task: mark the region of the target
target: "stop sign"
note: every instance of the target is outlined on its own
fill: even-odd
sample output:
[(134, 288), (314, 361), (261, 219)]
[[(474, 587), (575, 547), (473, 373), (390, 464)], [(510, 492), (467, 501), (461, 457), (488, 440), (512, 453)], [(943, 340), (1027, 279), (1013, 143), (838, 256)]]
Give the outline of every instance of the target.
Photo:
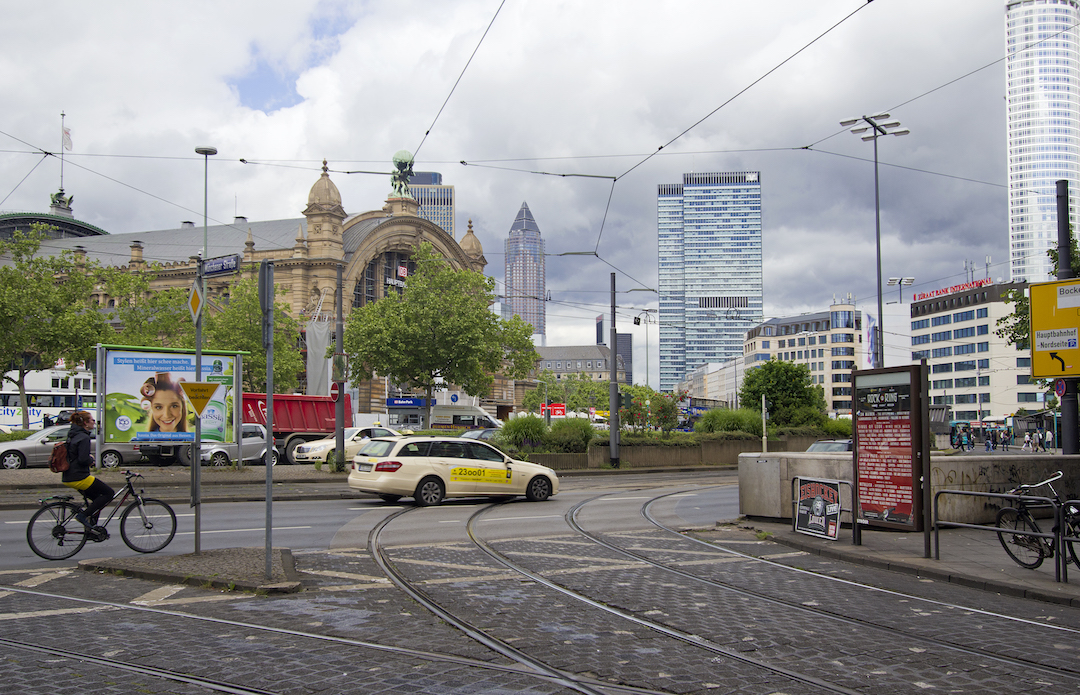
[(333, 382), (330, 387), (330, 391), (329, 393), (331, 398), (334, 403), (337, 403), (340, 393), (340, 382)]

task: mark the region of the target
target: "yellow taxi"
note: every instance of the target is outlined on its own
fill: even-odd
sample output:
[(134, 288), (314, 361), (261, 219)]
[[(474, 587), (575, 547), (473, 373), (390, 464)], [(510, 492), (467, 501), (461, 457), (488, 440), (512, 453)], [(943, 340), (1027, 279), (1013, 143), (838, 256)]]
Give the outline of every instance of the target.
[(348, 480), (349, 487), (355, 491), (374, 494), (389, 502), (395, 502), (403, 497), (412, 497), (419, 506), (438, 505), (446, 498), (485, 496), (502, 497), (524, 495), (529, 501), (543, 501), (558, 493), (559, 480), (554, 470), (537, 464), (513, 459), (484, 442), (453, 437), (407, 436), (403, 437), (374, 438), (365, 443), (353, 459)]
[[(326, 462), (328, 457), (332, 459), (337, 444), (336, 434), (325, 438), (307, 442), (295, 447), (293, 454), (294, 461), (299, 464), (321, 462)], [(395, 430), (378, 426), (370, 427), (344, 428), (345, 460), (351, 459), (366, 441), (374, 437), (396, 436), (402, 434)]]

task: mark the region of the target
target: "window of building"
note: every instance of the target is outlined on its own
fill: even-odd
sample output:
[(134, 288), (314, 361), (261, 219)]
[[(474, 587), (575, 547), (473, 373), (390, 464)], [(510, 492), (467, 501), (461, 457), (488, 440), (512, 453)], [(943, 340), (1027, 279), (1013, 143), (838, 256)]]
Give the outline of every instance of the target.
[(917, 345), (926, 344), (930, 342), (930, 334), (922, 334), (924, 335), (912, 336), (911, 341), (911, 345)]
[(552, 367), (552, 364), (549, 360), (546, 364), (546, 367), (549, 371)]
[(978, 376), (978, 386), (990, 386), (990, 376)]
[(967, 371), (976, 369), (976, 361), (961, 361), (954, 363), (955, 371)]
[(977, 348), (978, 352), (989, 352), (989, 343), (987, 342), (977, 343)]
[(835, 347), (831, 349), (831, 354), (833, 357), (844, 356), (855, 356), (855, 351), (854, 347)]
[(762, 342), (762, 348), (765, 349), (770, 349), (770, 342), (772, 341), (764, 340)]
[(562, 363), (560, 362), (556, 362), (556, 370), (561, 370), (562, 368)]
[(936, 348), (931, 351), (931, 356), (934, 358), (939, 358), (952, 356), (952, 347), (945, 347), (943, 348)]
[(988, 308), (983, 307), (976, 310), (976, 318), (988, 318)]
[(1037, 393), (1029, 393), (1021, 392), (1017, 394), (1017, 402), (1022, 403), (1026, 403), (1037, 402)]
[(975, 319), (974, 310), (967, 310), (969, 311), (959, 312), (953, 315), (953, 321), (958, 322), (970, 320)]
[(1031, 357), (1017, 357), (1016, 360), (1016, 368), (1031, 368)]
[(943, 380), (936, 380), (932, 381), (932, 389), (947, 389), (953, 387), (953, 379), (945, 379)]
[(953, 366), (950, 362), (945, 364), (937, 364), (932, 366), (932, 372), (936, 374), (937, 373), (948, 373), (953, 371)]
[(975, 344), (964, 344), (956, 346), (955, 345), (954, 354), (958, 355), (965, 354), (971, 354), (975, 352), (976, 348)]
[(832, 360), (832, 369), (852, 369), (854, 366), (854, 362), (846, 360)]
[(854, 335), (849, 333), (835, 333), (830, 336), (831, 343), (846, 342), (854, 342)]
[(52, 388), (58, 388), (65, 389), (69, 388), (69, 380), (66, 378), (52, 378)]
[(943, 315), (931, 318), (931, 325), (936, 327), (937, 326), (947, 325), (951, 323), (951, 315)]
[(911, 327), (912, 331), (925, 329), (930, 327), (930, 319), (920, 319), (922, 320), (911, 321)]
[(802, 347), (802, 346), (806, 346), (806, 338), (799, 338), (798, 341), (798, 345)]
[(812, 346), (816, 344), (817, 338), (812, 336), (808, 340), (808, 344)]
[(978, 415), (977, 411), (955, 411), (955, 418), (961, 420), (975, 420), (980, 419)]
[(977, 398), (975, 394), (959, 394), (955, 396), (955, 402), (959, 404), (972, 404), (977, 402)]
[(990, 397), (990, 393), (979, 393), (979, 403), (989, 403), (991, 399)]
[(988, 335), (989, 331), (989, 326), (985, 324), (977, 326), (977, 335)]
[(1021, 374), (1016, 376), (1016, 383), (1019, 385), (1024, 385), (1032, 383), (1030, 375), (1025, 375)]
[(959, 339), (969, 337), (973, 337), (975, 334), (975, 326), (971, 326), (960, 329), (955, 329), (953, 332), (953, 339)]
[(581, 361), (577, 361), (577, 369), (579, 369), (579, 371), (582, 367), (582, 363)]
[(913, 361), (919, 361), (925, 359), (929, 357), (929, 350), (924, 350), (920, 351), (915, 351), (911, 352)]
[(966, 387), (976, 387), (976, 377), (966, 377), (964, 378), (959, 378), (955, 379), (955, 385), (957, 388)]
[(989, 369), (989, 359), (978, 359), (978, 369)]
[(936, 332), (932, 334), (931, 338), (932, 342), (947, 341), (952, 339), (952, 331)]

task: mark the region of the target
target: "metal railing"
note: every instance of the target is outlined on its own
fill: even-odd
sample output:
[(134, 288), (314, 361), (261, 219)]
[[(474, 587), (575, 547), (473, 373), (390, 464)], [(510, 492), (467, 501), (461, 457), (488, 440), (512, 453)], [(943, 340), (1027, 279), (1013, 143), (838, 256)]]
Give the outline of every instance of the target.
[[(943, 521), (939, 519), (938, 502), (942, 495), (972, 496), (1023, 502), (1026, 508), (1053, 508), (1054, 525), (1051, 533), (1026, 531), (1021, 535), (1032, 536), (1052, 540), (1055, 551), (1055, 581), (1068, 583), (1067, 559), (1064, 537), (1064, 521), (1063, 504), (1055, 498), (1037, 497), (1030, 495), (953, 490), (946, 490), (935, 492), (933, 503), (934, 559), (940, 561), (940, 546), (939, 531), (940, 527), (963, 528), (1001, 533), (1003, 529), (995, 525), (990, 526), (957, 522)], [(1066, 504), (1074, 502), (1070, 500)]]

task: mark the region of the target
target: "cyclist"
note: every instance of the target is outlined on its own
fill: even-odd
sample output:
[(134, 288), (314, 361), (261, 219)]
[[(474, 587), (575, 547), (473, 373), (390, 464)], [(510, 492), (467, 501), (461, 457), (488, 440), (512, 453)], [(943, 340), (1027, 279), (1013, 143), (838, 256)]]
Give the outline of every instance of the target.
[(62, 483), (66, 486), (80, 491), (87, 501), (87, 507), (76, 514), (76, 519), (101, 540), (108, 536), (104, 527), (96, 526), (97, 513), (112, 500), (115, 494), (112, 488), (89, 473), (94, 463), (90, 450), (91, 446), (90, 431), (95, 425), (94, 417), (88, 411), (77, 411), (71, 415), (71, 427), (68, 434), (67, 443), (69, 468), (62, 473)]

